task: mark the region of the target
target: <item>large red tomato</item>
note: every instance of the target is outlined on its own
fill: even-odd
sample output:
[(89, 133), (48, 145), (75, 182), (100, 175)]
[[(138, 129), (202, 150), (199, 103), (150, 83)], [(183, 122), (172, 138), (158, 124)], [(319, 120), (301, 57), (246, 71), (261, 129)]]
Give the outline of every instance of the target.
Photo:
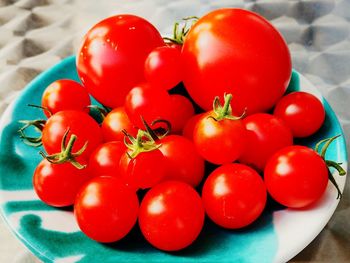
[(285, 92), (291, 76), (291, 60), (289, 51), (285, 41), (280, 34), (267, 20), (256, 14), (246, 10), (231, 8), (215, 10), (199, 19), (187, 35), (182, 49), (184, 68), (183, 80), (186, 88), (196, 103), (206, 110), (210, 110), (215, 96), (230, 92), (234, 96), (235, 103), (232, 107), (235, 114), (241, 114), (246, 106), (248, 114), (270, 109)]
[(164, 45), (164, 41), (156, 28), (147, 21), (139, 17), (132, 15), (118, 15), (106, 19), (100, 22), (90, 29), (86, 35), (77, 57), (77, 65), (78, 73), (83, 84), (94, 97), (100, 102), (105, 105), (113, 108), (123, 105), (126, 95), (130, 89), (140, 82), (144, 81), (144, 63), (147, 56), (154, 48)]

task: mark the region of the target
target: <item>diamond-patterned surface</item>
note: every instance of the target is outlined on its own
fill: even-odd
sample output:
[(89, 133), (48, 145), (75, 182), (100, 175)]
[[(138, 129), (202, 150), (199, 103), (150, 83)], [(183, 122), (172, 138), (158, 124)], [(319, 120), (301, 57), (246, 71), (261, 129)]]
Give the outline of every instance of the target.
[[(249, 0), (204, 0), (200, 1), (182, 0), (121, 0), (117, 1), (107, 0), (97, 2), (92, 0), (0, 0), (0, 114), (32, 78), (66, 56), (74, 54), (78, 47), (84, 32), (98, 20), (117, 13), (133, 13), (144, 17), (156, 25), (163, 34), (170, 34), (173, 22), (189, 15), (202, 15), (211, 10), (222, 7), (238, 7), (250, 9), (263, 15), (268, 19), (281, 31), (289, 45), (293, 59), (293, 67), (305, 75), (320, 89), (340, 118), (348, 141), (350, 141), (350, 112), (347, 108), (350, 100), (350, 0), (266, 0), (257, 1)], [(350, 220), (350, 185), (348, 181), (345, 194), (336, 212), (327, 226), (311, 244), (292, 261), (296, 262), (311, 261), (343, 262), (350, 261)], [(34, 258), (27, 255), (19, 256), (19, 251), (25, 251), (17, 240), (16, 241), (2, 223), (0, 229), (0, 262), (33, 262)]]

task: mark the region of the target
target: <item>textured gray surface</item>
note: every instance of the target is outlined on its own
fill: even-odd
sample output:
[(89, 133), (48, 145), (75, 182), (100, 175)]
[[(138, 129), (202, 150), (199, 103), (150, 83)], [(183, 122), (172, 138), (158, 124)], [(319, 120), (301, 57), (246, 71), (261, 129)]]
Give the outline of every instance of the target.
[[(190, 15), (201, 15), (218, 7), (240, 7), (249, 9), (262, 14), (280, 30), (288, 42), (293, 59), (293, 67), (302, 73), (314, 83), (328, 100), (340, 119), (346, 135), (347, 142), (350, 143), (350, 112), (347, 107), (350, 101), (350, 0), (307, 0), (302, 1), (292, 0), (270, 0), (252, 1), (230, 0), (203, 1), (187, 0), (138, 0), (107, 0), (101, 1), (85, 0), (0, 0), (0, 114), (25, 86), (31, 80), (38, 74), (67, 56), (74, 54), (84, 33), (89, 27), (102, 18), (119, 13), (133, 13), (144, 17), (156, 25), (163, 34), (169, 34), (174, 21)], [(350, 189), (348, 180), (343, 198), (330, 222), (317, 238), (292, 261), (296, 262), (350, 262)], [(34, 262), (35, 260), (10, 233), (0, 220), (0, 262)]]

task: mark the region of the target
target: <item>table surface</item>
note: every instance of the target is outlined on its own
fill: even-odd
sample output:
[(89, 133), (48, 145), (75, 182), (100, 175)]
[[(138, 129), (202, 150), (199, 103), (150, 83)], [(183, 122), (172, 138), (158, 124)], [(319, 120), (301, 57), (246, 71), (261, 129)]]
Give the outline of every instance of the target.
[[(200, 16), (211, 10), (221, 7), (241, 7), (260, 13), (272, 22), (280, 31), (288, 43), (293, 58), (293, 67), (303, 74), (317, 86), (337, 114), (343, 127), (347, 142), (350, 143), (350, 112), (347, 107), (350, 102), (350, 0), (262, 0), (258, 1), (226, 0), (204, 0), (200, 1), (190, 0), (104, 0), (97, 3), (93, 0), (0, 0), (0, 115), (4, 112), (5, 108), (34, 77), (67, 56), (75, 54), (83, 35), (94, 23), (108, 16), (120, 13), (131, 13), (144, 17), (156, 25), (163, 35), (171, 34), (173, 22), (187, 16), (195, 15)], [(311, 244), (292, 260), (292, 262), (350, 262), (350, 252), (350, 183), (348, 179), (343, 197), (335, 213), (325, 228)], [(10, 232), (1, 219), (0, 222), (0, 262), (38, 262)]]

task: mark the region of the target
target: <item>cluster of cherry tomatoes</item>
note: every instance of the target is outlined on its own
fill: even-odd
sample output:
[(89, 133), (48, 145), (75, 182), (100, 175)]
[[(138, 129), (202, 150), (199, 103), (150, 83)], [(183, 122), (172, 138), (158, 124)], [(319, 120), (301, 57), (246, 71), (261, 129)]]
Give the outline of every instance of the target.
[[(268, 21), (251, 12), (238, 9), (222, 9), (210, 13), (194, 23), (190, 30), (186, 24), (182, 30), (176, 25), (171, 43), (166, 43), (152, 24), (141, 18), (130, 15), (120, 15), (103, 20), (88, 32), (77, 57), (77, 68), (82, 84), (69, 80), (57, 80), (44, 90), (41, 106), (49, 119), (28, 122), (22, 130), (22, 136), (32, 143), (41, 143), (45, 151), (41, 153), (44, 158), (35, 169), (33, 180), (34, 188), (39, 198), (49, 205), (59, 207), (74, 205), (75, 217), (80, 228), (89, 237), (100, 242), (115, 242), (128, 234), (137, 221), (146, 240), (159, 249), (167, 251), (179, 250), (188, 246), (197, 238), (203, 227), (205, 214), (219, 226), (230, 229), (242, 228), (254, 222), (264, 210), (268, 193), (278, 202), (286, 207), (299, 208), (307, 206), (318, 200), (325, 191), (330, 174), (327, 164), (345, 173), (337, 163), (325, 159), (325, 151), (335, 137), (321, 142), (316, 151), (303, 146), (293, 145), (293, 138), (311, 136), (322, 126), (325, 116), (323, 105), (315, 96), (304, 92), (294, 92), (284, 96), (291, 74), (290, 54), (284, 40)], [(23, 130), (32, 124), (42, 131), (39, 138), (26, 137)], [(88, 114), (97, 108), (104, 118), (100, 124)], [(91, 106), (89, 93), (100, 102), (101, 106)], [(147, 190), (140, 202), (137, 192)], [(206, 170), (206, 164), (211, 164), (212, 171)]]

